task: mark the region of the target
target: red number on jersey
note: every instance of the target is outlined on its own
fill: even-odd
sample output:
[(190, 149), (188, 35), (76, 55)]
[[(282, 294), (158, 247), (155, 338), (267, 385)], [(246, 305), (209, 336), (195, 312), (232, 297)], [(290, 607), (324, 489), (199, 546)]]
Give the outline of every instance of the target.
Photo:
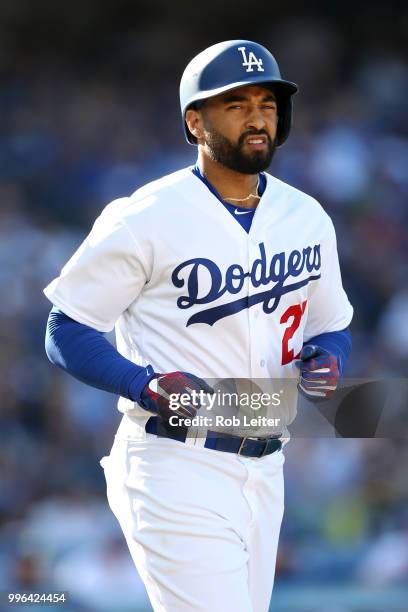
[(294, 359), (299, 357), (299, 354), (295, 356), (293, 349), (289, 349), (289, 342), (293, 337), (300, 324), (301, 320), (306, 308), (307, 300), (306, 300), (301, 304), (296, 304), (289, 307), (283, 314), (280, 320), (281, 324), (287, 323), (290, 318), (293, 319), (290, 325), (285, 329), (282, 341), (282, 360), (281, 364), (285, 365), (289, 363)]

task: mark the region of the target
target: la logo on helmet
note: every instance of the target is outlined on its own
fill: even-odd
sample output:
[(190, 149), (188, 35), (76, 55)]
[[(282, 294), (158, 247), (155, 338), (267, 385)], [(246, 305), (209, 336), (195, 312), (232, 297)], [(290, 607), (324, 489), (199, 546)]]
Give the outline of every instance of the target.
[(250, 51), (248, 58), (246, 52), (246, 47), (243, 46), (238, 48), (242, 55), (243, 61), (242, 66), (246, 67), (246, 72), (253, 72), (253, 67), (256, 65), (258, 72), (264, 72), (263, 63), (262, 59), (256, 57), (253, 51)]

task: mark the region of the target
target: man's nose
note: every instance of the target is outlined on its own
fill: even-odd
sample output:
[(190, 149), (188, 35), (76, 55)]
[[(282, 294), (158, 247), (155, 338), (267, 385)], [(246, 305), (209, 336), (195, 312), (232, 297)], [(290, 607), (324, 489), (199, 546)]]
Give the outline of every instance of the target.
[(246, 121), (246, 129), (254, 128), (260, 130), (264, 128), (266, 124), (265, 125), (265, 120), (262, 113), (260, 109), (255, 107), (252, 107)]

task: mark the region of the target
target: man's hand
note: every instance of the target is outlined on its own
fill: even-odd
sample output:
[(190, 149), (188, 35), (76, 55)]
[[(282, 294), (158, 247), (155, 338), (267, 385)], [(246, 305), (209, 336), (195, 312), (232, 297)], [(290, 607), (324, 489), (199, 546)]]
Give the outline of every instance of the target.
[[(171, 415), (177, 415), (181, 417), (193, 418), (200, 407), (197, 394), (202, 390), (206, 393), (213, 394), (214, 390), (203, 380), (189, 373), (176, 371), (166, 374), (156, 374), (145, 387), (141, 395), (141, 406), (153, 414), (161, 416), (165, 421), (169, 419)], [(172, 407), (170, 405), (170, 400), (173, 400)], [(187, 395), (190, 396), (190, 401), (187, 400)]]
[(296, 361), (295, 364), (300, 370), (300, 376), (298, 386), (299, 391), (307, 398), (313, 401), (318, 401), (328, 399), (332, 396), (337, 387), (340, 376), (337, 357), (325, 349), (315, 345), (305, 345), (300, 354), (300, 361)]

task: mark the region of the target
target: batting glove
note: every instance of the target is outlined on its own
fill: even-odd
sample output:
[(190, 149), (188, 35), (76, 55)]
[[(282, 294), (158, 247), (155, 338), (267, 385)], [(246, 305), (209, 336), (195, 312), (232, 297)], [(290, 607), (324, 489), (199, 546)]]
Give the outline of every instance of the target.
[(340, 376), (337, 357), (325, 349), (315, 345), (305, 345), (300, 354), (300, 361), (296, 361), (295, 364), (300, 370), (300, 376), (298, 384), (299, 391), (307, 398), (313, 401), (319, 401), (329, 399), (334, 393), (337, 387)]
[[(148, 411), (156, 415), (160, 415), (164, 420), (168, 420), (172, 415), (177, 415), (181, 417), (193, 418), (200, 407), (196, 394), (191, 395), (193, 391), (198, 392), (203, 391), (212, 395), (215, 391), (203, 380), (189, 373), (177, 371), (165, 374), (156, 374), (144, 388), (141, 394), (141, 405)], [(173, 406), (177, 403), (177, 407), (172, 408), (169, 401), (174, 400)], [(180, 400), (187, 400), (187, 395), (190, 395), (190, 402)]]

